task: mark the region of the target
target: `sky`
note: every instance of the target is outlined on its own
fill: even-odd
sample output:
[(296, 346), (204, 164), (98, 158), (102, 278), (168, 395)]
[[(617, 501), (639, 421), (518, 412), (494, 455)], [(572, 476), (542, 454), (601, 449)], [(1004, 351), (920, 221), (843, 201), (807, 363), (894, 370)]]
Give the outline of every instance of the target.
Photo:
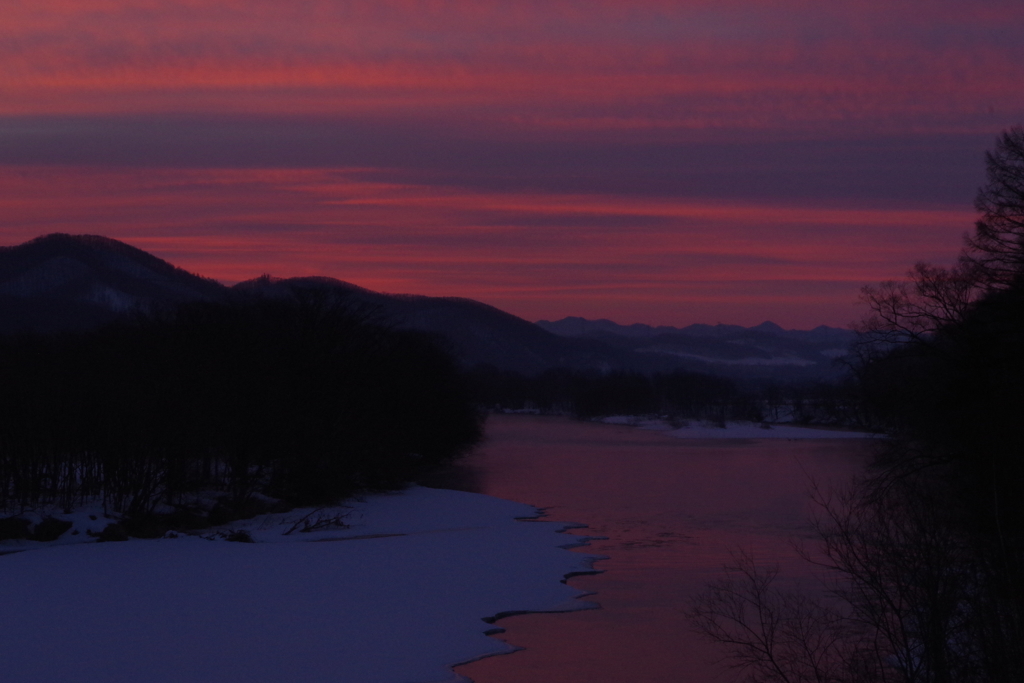
[(848, 324), (864, 312), (855, 304), (860, 286), (900, 276), (916, 261), (951, 263), (976, 218), (972, 198), (984, 179), (984, 154), (1000, 131), (1024, 121), (1024, 4), (1017, 0), (691, 0), (246, 0), (0, 0), (0, 245), (12, 245), (51, 232), (99, 234), (128, 242), (194, 272), (232, 284), (267, 272), (277, 276), (326, 275), (380, 291), (475, 298), (531, 320), (577, 316), (666, 325), (773, 322), (792, 328)]

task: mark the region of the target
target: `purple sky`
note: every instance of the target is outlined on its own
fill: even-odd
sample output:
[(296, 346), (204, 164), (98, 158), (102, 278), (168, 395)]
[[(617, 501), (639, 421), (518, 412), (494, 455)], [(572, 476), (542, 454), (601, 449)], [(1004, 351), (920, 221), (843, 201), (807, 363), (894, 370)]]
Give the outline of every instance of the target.
[(246, 2), (75, 0), (6, 3), (0, 36), (0, 221), (3, 245), (51, 232), (96, 233), (122, 239), (196, 272), (230, 282), (269, 272), (279, 276), (325, 274), (378, 290), (476, 298), (531, 319), (577, 315), (656, 324), (777, 322), (788, 327), (845, 324), (859, 315), (854, 303), (861, 284), (898, 276), (916, 260), (951, 261), (974, 218), (972, 196), (984, 178), (983, 154), (1000, 130), (1024, 120), (1024, 3), (1007, 1), (837, 2), (498, 1)]

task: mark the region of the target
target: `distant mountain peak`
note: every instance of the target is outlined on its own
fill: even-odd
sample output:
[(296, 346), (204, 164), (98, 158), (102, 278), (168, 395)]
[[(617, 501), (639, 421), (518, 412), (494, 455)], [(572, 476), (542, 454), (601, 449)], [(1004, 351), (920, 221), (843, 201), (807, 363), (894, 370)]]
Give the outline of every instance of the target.
[(39, 331), (45, 332), (93, 327), (131, 310), (146, 310), (193, 300), (216, 300), (225, 297), (229, 290), (215, 281), (192, 274), (136, 247), (104, 236), (55, 233), (42, 236), (16, 246), (0, 247), (0, 332)]
[(105, 236), (89, 234), (49, 233), (29, 240), (19, 245), (1, 248), (5, 250), (28, 247), (34, 245), (77, 245), (92, 248), (134, 252), (151, 256), (147, 252), (117, 240)]
[(287, 278), (278, 277), (268, 274), (264, 274), (259, 277), (237, 283), (232, 288), (241, 291), (249, 291), (272, 287), (320, 288), (343, 289), (366, 292), (371, 291), (357, 285), (327, 276), (303, 276)]
[(441, 338), (466, 367), (488, 366), (495, 370), (533, 374), (557, 367), (602, 372), (618, 369), (645, 372), (662, 372), (683, 369), (750, 378), (820, 378), (833, 371), (832, 358), (843, 353), (854, 333), (822, 325), (810, 331), (785, 330), (771, 321), (749, 328), (733, 325), (692, 325), (682, 328), (641, 324), (620, 325), (608, 319), (590, 320), (577, 316), (534, 324), (487, 304), (469, 299), (378, 293), (334, 278), (319, 276), (284, 278), (262, 275), (229, 288), (176, 267), (145, 251), (108, 237), (57, 233), (40, 237), (14, 247), (0, 247), (0, 333), (51, 332), (93, 328), (133, 312), (160, 310), (191, 301), (231, 302), (254, 298), (288, 297), (307, 292), (326, 292), (369, 319), (399, 329), (415, 330)]
[(193, 274), (141, 249), (108, 237), (86, 234), (51, 233), (33, 239), (19, 245), (0, 247), (0, 280), (9, 279), (9, 271), (37, 267), (47, 259), (57, 259), (87, 261), (94, 267), (104, 266), (113, 270), (132, 270), (138, 276), (140, 267), (161, 275), (184, 277), (222, 287), (217, 281)]
[(821, 325), (813, 330), (786, 330), (769, 320), (752, 327), (722, 324), (693, 324), (683, 328), (663, 326), (655, 327), (640, 324), (620, 325), (607, 320), (587, 320), (576, 316), (552, 322), (540, 320), (537, 325), (557, 335), (603, 342), (667, 362), (671, 360), (689, 367), (746, 376), (779, 377), (821, 377), (833, 372), (833, 358), (845, 354), (845, 349), (855, 336), (851, 331)]
[(690, 334), (702, 336), (728, 334), (745, 331), (754, 331), (774, 335), (800, 335), (817, 334), (848, 335), (853, 334), (847, 329), (820, 325), (810, 330), (788, 330), (771, 321), (765, 321), (758, 325), (750, 327), (720, 323), (714, 324), (696, 323), (680, 328), (669, 326), (653, 326), (641, 323), (622, 325), (605, 318), (597, 319), (588, 319), (577, 316), (569, 316), (556, 321), (540, 320), (535, 324), (562, 336), (580, 336), (598, 331), (603, 331), (626, 336), (652, 336), (660, 334)]

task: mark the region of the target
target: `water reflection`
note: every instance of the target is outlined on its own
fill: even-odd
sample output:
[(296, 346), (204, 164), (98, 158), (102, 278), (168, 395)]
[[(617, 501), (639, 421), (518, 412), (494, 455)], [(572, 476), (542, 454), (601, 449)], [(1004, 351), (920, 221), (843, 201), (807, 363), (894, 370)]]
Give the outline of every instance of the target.
[(443, 481), (424, 482), (475, 491), (543, 507), (550, 519), (588, 523), (579, 534), (608, 536), (581, 551), (610, 556), (598, 565), (606, 573), (571, 579), (574, 586), (593, 592), (601, 610), (552, 615), (521, 615), (500, 621), (507, 631), (501, 638), (526, 649), (511, 656), (491, 658), (457, 668), (458, 673), (480, 683), (627, 683), (710, 683), (734, 678), (714, 663), (717, 652), (690, 631), (681, 611), (690, 597), (715, 576), (737, 547), (750, 551), (760, 558), (779, 563), (788, 577), (813, 583), (816, 571), (797, 557), (791, 539), (813, 540), (807, 522), (811, 509), (807, 491), (812, 479), (822, 484), (848, 480), (862, 465), (869, 445), (851, 440), (792, 441), (782, 440), (684, 440), (633, 428), (574, 422), (558, 418), (496, 415), (488, 421), (486, 444)]

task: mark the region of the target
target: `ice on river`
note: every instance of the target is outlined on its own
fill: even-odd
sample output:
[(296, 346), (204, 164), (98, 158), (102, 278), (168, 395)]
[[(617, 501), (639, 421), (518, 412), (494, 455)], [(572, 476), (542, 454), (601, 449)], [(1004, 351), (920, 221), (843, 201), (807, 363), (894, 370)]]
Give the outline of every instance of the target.
[(25, 541), (0, 543), (0, 552), (26, 550), (0, 557), (0, 677), (21, 683), (236, 683), (413, 683), (457, 680), (451, 665), (510, 650), (509, 646), (484, 634), (496, 628), (481, 619), (506, 612), (580, 609), (589, 606), (578, 591), (560, 581), (567, 574), (589, 570), (592, 557), (564, 549), (575, 537), (558, 533), (563, 523), (515, 521), (538, 514), (532, 507), (478, 494), (414, 487), (400, 493), (370, 496), (346, 511), (349, 527), (283, 535), (307, 510), (235, 523), (230, 528), (249, 530), (256, 543), (217, 541), (197, 537), (105, 543), (41, 544)]

